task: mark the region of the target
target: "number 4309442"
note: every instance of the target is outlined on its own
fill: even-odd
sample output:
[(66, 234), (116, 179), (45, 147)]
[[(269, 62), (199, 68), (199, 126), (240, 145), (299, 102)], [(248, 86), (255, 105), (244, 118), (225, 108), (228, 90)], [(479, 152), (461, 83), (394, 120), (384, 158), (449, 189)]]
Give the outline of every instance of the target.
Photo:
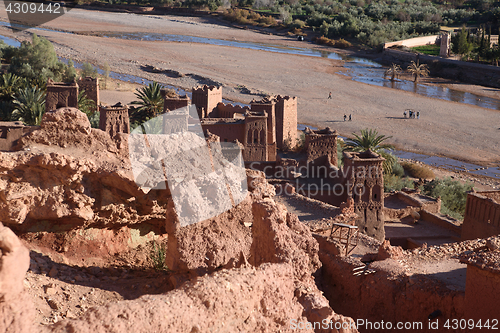
[(41, 4), (21, 2), (9, 2), (5, 10), (10, 14), (12, 13), (17, 14), (40, 14), (44, 13), (57, 14), (62, 14), (60, 4), (58, 3)]

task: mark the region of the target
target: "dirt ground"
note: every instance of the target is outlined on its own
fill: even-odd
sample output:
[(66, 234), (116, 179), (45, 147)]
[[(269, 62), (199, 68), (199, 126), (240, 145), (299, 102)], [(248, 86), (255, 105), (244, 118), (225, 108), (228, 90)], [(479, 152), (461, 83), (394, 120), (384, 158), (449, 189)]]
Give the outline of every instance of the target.
[[(382, 134), (392, 136), (391, 143), (404, 150), (447, 156), (486, 165), (498, 165), (500, 150), (498, 111), (452, 102), (429, 98), (407, 92), (355, 82), (337, 72), (342, 69), (342, 61), (214, 45), (191, 43), (127, 40), (37, 30), (36, 33), (51, 40), (60, 56), (83, 62), (87, 61), (100, 66), (107, 62), (113, 71), (138, 76), (187, 89), (210, 81), (224, 84), (223, 97), (233, 100), (247, 102), (264, 94), (294, 95), (298, 97), (298, 122), (314, 126), (335, 128), (341, 135), (349, 135), (364, 128), (375, 128)], [(169, 16), (138, 15), (73, 9), (68, 14), (48, 23), (44, 27), (89, 34), (96, 34), (107, 31), (116, 32), (150, 32), (187, 35), (230, 40), (255, 42), (320, 49), (317, 45), (297, 41), (290, 37), (267, 34), (215, 24), (212, 18), (196, 18)], [(500, 99), (499, 90), (475, 86), (455, 84), (455, 88), (465, 90)], [(141, 66), (150, 65), (183, 73), (184, 77), (176, 78), (144, 71)], [(402, 118), (402, 112), (409, 108), (420, 111), (422, 117), (418, 120)], [(28, 33), (13, 33), (6, 28), (1, 28), (1, 33), (21, 39), (30, 38)], [(343, 114), (352, 114), (353, 122), (342, 122)], [(247, 87), (253, 94), (241, 94), (241, 87)], [(331, 90), (333, 94), (333, 101), (326, 98)], [(6, 15), (2, 11), (0, 19), (6, 20)]]

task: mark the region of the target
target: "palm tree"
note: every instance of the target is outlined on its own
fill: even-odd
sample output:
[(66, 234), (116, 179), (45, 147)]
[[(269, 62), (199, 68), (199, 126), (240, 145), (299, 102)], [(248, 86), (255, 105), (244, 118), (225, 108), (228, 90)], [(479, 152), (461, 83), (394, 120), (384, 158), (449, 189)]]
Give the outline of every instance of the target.
[(35, 86), (31, 87), (27, 87), (18, 91), (17, 95), (13, 102), (15, 108), (10, 119), (23, 121), (27, 125), (40, 125), (42, 117), (45, 111), (45, 95), (44, 91)]
[(398, 77), (401, 72), (401, 68), (399, 65), (392, 63), (392, 65), (385, 71), (384, 76), (385, 77), (390, 75), (390, 80), (393, 81)]
[(21, 77), (11, 73), (5, 73), (0, 76), (0, 99), (5, 101), (13, 99), (16, 91), (23, 85), (24, 81)]
[(81, 90), (78, 95), (78, 101), (77, 99), (78, 109), (81, 111), (86, 114), (91, 124), (91, 127), (96, 128), (100, 127), (99, 126), (99, 112), (96, 111), (96, 106), (95, 102), (91, 99), (86, 96), (85, 90)]
[(413, 76), (414, 76), (414, 82), (417, 82), (419, 77), (422, 76), (424, 77), (429, 75), (429, 70), (427, 65), (425, 64), (419, 64), (418, 60), (416, 64), (414, 61), (411, 61), (411, 64), (407, 67), (407, 71)]
[(361, 129), (361, 136), (354, 133), (351, 134), (356, 138), (348, 138), (345, 143), (344, 147), (344, 151), (365, 152), (363, 151), (371, 150), (385, 158), (383, 165), (384, 171), (387, 175), (392, 171), (392, 167), (397, 160), (398, 159), (387, 150), (393, 150), (395, 146), (388, 144), (384, 144), (383, 142), (393, 137), (391, 136), (379, 135), (377, 130), (371, 129)]
[(161, 90), (162, 86), (157, 82), (152, 82), (147, 86), (140, 89), (135, 89), (138, 91), (134, 94), (140, 99), (131, 103), (132, 104), (140, 106), (137, 111), (143, 114), (146, 118), (151, 118), (155, 117), (163, 111), (163, 106), (164, 102), (161, 94)]

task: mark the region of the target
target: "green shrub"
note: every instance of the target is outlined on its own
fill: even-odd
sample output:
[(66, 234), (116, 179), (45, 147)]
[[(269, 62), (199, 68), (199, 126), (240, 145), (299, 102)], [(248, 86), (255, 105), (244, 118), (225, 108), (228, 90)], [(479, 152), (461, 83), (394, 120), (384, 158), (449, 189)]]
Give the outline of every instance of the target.
[(435, 198), (441, 197), (442, 208), (441, 213), (450, 215), (461, 220), (465, 212), (466, 200), (468, 191), (472, 190), (473, 185), (469, 183), (463, 184), (448, 177), (443, 179), (436, 179), (424, 185), (423, 189), (425, 194)]
[(164, 244), (156, 242), (157, 241), (152, 241), (151, 243), (151, 247), (150, 258), (152, 261), (153, 267), (158, 270), (168, 270), (168, 266), (167, 268), (165, 261), (166, 257), (166, 247)]
[(404, 175), (404, 169), (399, 162), (395, 162), (392, 167), (392, 174), (399, 177), (403, 177)]
[(399, 191), (403, 188), (412, 188), (415, 186), (414, 185), (413, 181), (406, 177), (402, 178), (397, 176), (393, 174), (388, 174), (390, 175), (384, 175), (384, 192)]
[(402, 166), (406, 172), (410, 177), (426, 179), (434, 179), (435, 175), (431, 169), (430, 169), (426, 166), (408, 162), (405, 162), (401, 163)]

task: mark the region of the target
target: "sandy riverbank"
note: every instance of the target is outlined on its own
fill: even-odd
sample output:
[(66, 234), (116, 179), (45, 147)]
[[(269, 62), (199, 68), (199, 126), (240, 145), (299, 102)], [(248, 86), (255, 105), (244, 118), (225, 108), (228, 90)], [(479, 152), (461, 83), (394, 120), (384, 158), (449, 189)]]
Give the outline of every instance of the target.
[[(43, 35), (53, 42), (59, 55), (79, 61), (88, 61), (100, 66), (108, 62), (112, 71), (134, 75), (188, 89), (204, 82), (203, 77), (219, 82), (224, 85), (224, 98), (249, 102), (253, 98), (260, 98), (259, 94), (277, 94), (298, 96), (299, 101), (298, 122), (320, 127), (329, 126), (344, 136), (364, 128), (375, 128), (382, 134), (393, 136), (391, 142), (401, 149), (423, 153), (447, 156), (487, 165), (498, 164), (500, 160), (500, 112), (469, 105), (429, 98), (407, 92), (355, 82), (337, 73), (342, 67), (342, 62), (328, 59), (273, 53), (263, 51), (193, 43), (159, 42), (128, 40), (76, 35), (54, 32), (38, 31), (38, 35)], [(158, 17), (116, 13), (107, 13), (75, 9), (45, 26), (63, 30), (85, 32), (153, 32), (304, 47), (318, 47), (281, 36), (260, 34), (255, 32), (218, 25), (206, 18), (191, 18), (170, 16)], [(181, 78), (172, 78), (162, 74), (148, 73), (141, 69), (145, 64), (199, 76), (185, 76)], [(464, 89), (500, 99), (500, 92), (482, 87), (463, 85)], [(420, 111), (421, 119), (403, 119), (402, 112), (409, 108)], [(239, 89), (243, 85), (257, 95), (242, 94)], [(343, 114), (352, 114), (353, 122), (342, 122)], [(329, 91), (333, 93), (333, 100), (326, 100)], [(19, 33), (17, 37), (29, 37), (28, 33)], [(8, 30), (3, 28), (2, 34), (13, 34)]]

